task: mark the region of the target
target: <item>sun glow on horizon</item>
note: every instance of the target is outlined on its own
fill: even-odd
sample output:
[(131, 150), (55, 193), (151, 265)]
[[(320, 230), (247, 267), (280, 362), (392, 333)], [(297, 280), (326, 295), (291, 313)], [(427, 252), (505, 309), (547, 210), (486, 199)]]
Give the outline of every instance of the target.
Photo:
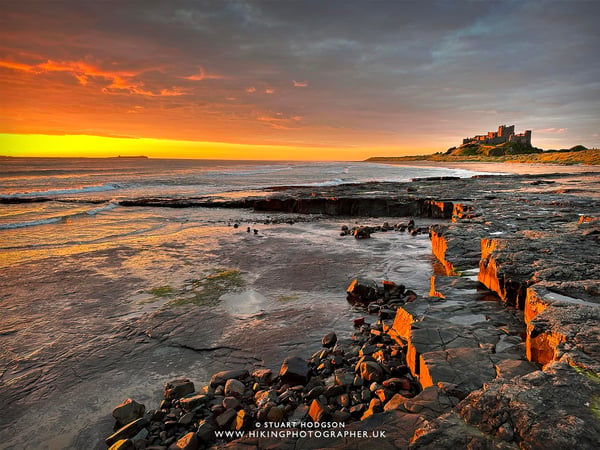
[[(308, 161), (343, 160), (363, 160), (371, 156), (377, 156), (384, 149), (368, 148), (346, 148), (317, 146), (313, 147), (301, 146), (242, 144), (147, 138), (137, 138), (82, 135), (9, 134), (0, 134), (0, 156), (19, 157), (66, 157), (101, 158), (123, 156), (146, 156), (150, 158), (195, 159), (267, 160), (304, 160)], [(408, 154), (402, 149), (394, 149), (395, 153)]]

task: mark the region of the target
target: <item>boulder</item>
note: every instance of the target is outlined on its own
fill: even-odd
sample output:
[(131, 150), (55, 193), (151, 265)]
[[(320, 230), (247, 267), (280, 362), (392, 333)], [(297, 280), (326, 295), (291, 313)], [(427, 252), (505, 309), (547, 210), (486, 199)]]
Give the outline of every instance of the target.
[(379, 295), (378, 285), (375, 281), (356, 278), (351, 283), (347, 289), (347, 299), (351, 302), (367, 303), (372, 302), (378, 299)]
[(228, 428), (229, 425), (237, 415), (237, 412), (233, 409), (229, 409), (224, 412), (216, 417), (215, 421), (219, 428), (223, 429)]
[(229, 379), (243, 379), (249, 375), (248, 371), (244, 369), (238, 369), (236, 370), (231, 370), (219, 372), (212, 376), (210, 382), (210, 386), (214, 387), (225, 384)]
[(197, 432), (196, 433), (201, 443), (206, 445), (210, 444), (215, 441), (216, 437), (214, 431), (215, 431), (214, 427), (210, 422), (206, 420), (201, 420), (198, 424)]
[(331, 420), (331, 416), (332, 412), (328, 406), (319, 401), (320, 400), (315, 399), (311, 404), (308, 414), (314, 422), (326, 422)]
[(353, 229), (352, 233), (356, 240), (357, 239), (367, 239), (371, 237), (371, 231), (369, 227), (361, 227)]
[(113, 410), (112, 414), (116, 421), (118, 426), (121, 427), (126, 425), (140, 418), (144, 415), (145, 411), (145, 406), (141, 404), (130, 398), (128, 398), (120, 404)]
[(305, 384), (308, 380), (310, 375), (310, 368), (307, 362), (302, 358), (295, 356), (291, 356), (284, 360), (281, 366), (279, 375), (282, 382), (291, 385)]
[(178, 423), (179, 424), (183, 426), (189, 426), (193, 421), (196, 415), (192, 412), (188, 412), (184, 414), (179, 418)]
[(164, 398), (167, 400), (173, 400), (178, 399), (194, 392), (195, 390), (194, 384), (188, 379), (178, 379), (165, 383), (164, 388)]
[(193, 432), (189, 432), (179, 439), (173, 444), (169, 446), (169, 450), (197, 450), (200, 444), (197, 435)]
[(272, 373), (271, 369), (257, 369), (252, 372), (252, 377), (256, 378), (261, 383), (268, 383), (271, 381), (272, 377)]
[(209, 402), (209, 396), (202, 394), (196, 394), (190, 396), (184, 397), (180, 399), (180, 404), (181, 408), (185, 411), (191, 411), (201, 405)]
[(126, 425), (115, 432), (105, 440), (106, 445), (110, 447), (117, 442), (123, 440), (130, 439), (136, 435), (144, 428), (149, 424), (149, 420), (147, 418), (143, 417), (132, 422)]
[(268, 421), (273, 422), (279, 422), (283, 420), (285, 416), (284, 412), (281, 408), (277, 406), (274, 406), (269, 409), (267, 416)]
[(245, 384), (240, 381), (236, 379), (232, 378), (226, 381), (224, 392), (226, 396), (231, 396), (240, 398), (244, 395), (245, 389)]
[(385, 301), (387, 302), (394, 299), (401, 299), (405, 291), (405, 286), (401, 284), (399, 285), (393, 282), (386, 280), (383, 281), (384, 297)]
[(323, 337), (321, 342), (322, 342), (323, 347), (328, 348), (334, 347), (337, 341), (337, 336), (335, 332), (330, 332)]
[(239, 399), (235, 397), (231, 396), (227, 397), (225, 397), (222, 404), (225, 409), (233, 409), (237, 410), (241, 407), (241, 403)]
[(361, 317), (353, 319), (353, 323), (354, 327), (360, 327), (365, 324), (365, 320), (364, 317)]
[(377, 363), (373, 361), (363, 361), (359, 366), (359, 371), (360, 377), (364, 380), (368, 382), (379, 382), (382, 380), (384, 373), (383, 368)]

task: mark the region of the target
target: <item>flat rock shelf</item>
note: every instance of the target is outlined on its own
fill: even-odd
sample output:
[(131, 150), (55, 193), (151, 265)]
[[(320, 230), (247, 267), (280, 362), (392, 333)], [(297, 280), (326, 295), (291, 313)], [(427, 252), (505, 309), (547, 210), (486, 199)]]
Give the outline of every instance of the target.
[[(106, 442), (112, 448), (192, 449), (203, 448), (364, 448), (367, 444), (377, 448), (594, 449), (600, 440), (600, 184), (598, 173), (519, 175), (414, 180), (409, 183), (375, 183), (321, 187), (279, 188), (266, 196), (234, 200), (197, 199), (184, 205), (171, 199), (138, 199), (124, 205), (146, 206), (252, 208), (256, 210), (363, 217), (436, 218), (445, 222), (419, 231), (428, 233), (440, 268), (432, 278), (429, 294), (408, 298), (404, 291), (396, 303), (385, 297), (385, 288), (364, 303), (367, 323), (355, 322), (356, 331), (349, 342), (327, 334), (318, 353), (285, 360), (279, 373), (263, 371), (226, 373), (200, 389), (189, 386), (177, 396), (165, 391), (165, 401), (148, 412), (139, 412)], [(397, 225), (340, 230), (349, 237), (368, 239), (373, 232), (402, 232)], [(336, 432), (307, 435), (297, 434), (311, 424), (334, 425)], [(277, 434), (258, 434), (258, 423), (280, 424)], [(245, 431), (247, 435), (216, 435), (217, 430)]]

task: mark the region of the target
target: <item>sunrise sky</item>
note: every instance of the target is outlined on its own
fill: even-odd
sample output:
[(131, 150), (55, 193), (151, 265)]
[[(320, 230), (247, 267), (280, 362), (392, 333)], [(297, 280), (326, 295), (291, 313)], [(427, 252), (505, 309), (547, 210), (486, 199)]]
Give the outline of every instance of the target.
[(154, 157), (268, 159), (321, 159), (354, 160), (368, 157), (432, 153), (460, 144), (463, 137), (495, 130), (499, 124), (516, 125), (516, 131), (533, 130), (532, 144), (545, 149), (570, 147), (576, 144), (600, 148), (600, 26), (600, 1), (306, 1), (164, 1), (0, 0), (0, 156), (106, 156), (143, 154)]

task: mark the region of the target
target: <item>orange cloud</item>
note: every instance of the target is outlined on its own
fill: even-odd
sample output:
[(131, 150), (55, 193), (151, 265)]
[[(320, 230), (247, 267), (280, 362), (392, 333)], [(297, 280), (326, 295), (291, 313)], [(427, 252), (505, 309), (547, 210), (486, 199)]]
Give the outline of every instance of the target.
[(255, 93), (257, 91), (255, 87), (250, 87), (245, 90), (248, 93)]
[(257, 117), (258, 121), (267, 123), (270, 126), (275, 129), (282, 130), (290, 130), (298, 128), (298, 124), (302, 119), (304, 117), (298, 115), (289, 117), (285, 117), (284, 113), (277, 113), (274, 115), (262, 115)]
[(296, 87), (308, 87), (308, 82), (306, 81), (299, 81), (293, 80), (293, 86)]
[(557, 134), (561, 134), (567, 131), (569, 129), (565, 128), (545, 128), (547, 129), (543, 129), (535, 130), (535, 131), (540, 133)]
[(264, 92), (267, 94), (273, 94), (275, 91), (275, 89), (271, 88), (266, 88)]
[(86, 83), (87, 81), (87, 77), (98, 77), (106, 79), (113, 79), (117, 77), (133, 77), (137, 75), (136, 73), (119, 71), (116, 72), (106, 71), (91, 65), (83, 62), (73, 61), (60, 62), (49, 60), (45, 63), (39, 64), (36, 66), (43, 71), (54, 72), (70, 72), (77, 78), (82, 76), (86, 77)]
[(112, 94), (127, 93), (151, 97), (164, 97), (185, 95), (178, 88), (170, 89), (161, 89), (158, 93), (145, 89), (145, 84), (141, 81), (136, 81), (120, 77), (116, 75), (113, 79), (111, 84), (107, 87), (103, 88), (103, 92)]
[(181, 90), (175, 87), (168, 89), (162, 89), (157, 92), (153, 92), (145, 88), (144, 82), (133, 79), (140, 74), (139, 73), (128, 71), (108, 71), (84, 62), (78, 61), (57, 61), (49, 60), (44, 63), (33, 65), (22, 64), (9, 61), (0, 61), (0, 67), (4, 67), (15, 70), (30, 72), (37, 74), (48, 72), (66, 72), (72, 74), (81, 86), (86, 86), (91, 78), (100, 78), (111, 82), (109, 86), (102, 89), (103, 93), (122, 93), (124, 92), (132, 94), (152, 97), (175, 96), (185, 95)]
[(127, 114), (138, 114), (142, 112), (145, 108), (142, 106), (137, 105), (127, 111)]
[(225, 77), (215, 74), (209, 74), (202, 68), (204, 67), (199, 67), (199, 71), (197, 74), (185, 77), (181, 77), (188, 80), (196, 81), (200, 81), (210, 79), (224, 79)]
[(9, 61), (0, 61), (0, 67), (4, 67), (10, 69), (29, 72), (35, 72), (34, 66), (32, 66), (25, 64), (17, 63)]

